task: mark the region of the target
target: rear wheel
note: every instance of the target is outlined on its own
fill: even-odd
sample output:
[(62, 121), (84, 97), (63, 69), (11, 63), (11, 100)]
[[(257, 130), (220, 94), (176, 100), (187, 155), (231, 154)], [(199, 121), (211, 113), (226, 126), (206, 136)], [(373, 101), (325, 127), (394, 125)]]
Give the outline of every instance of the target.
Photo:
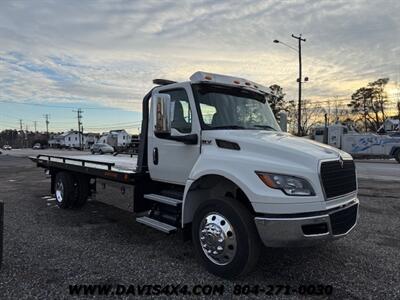
[(56, 202), (59, 207), (65, 209), (71, 207), (77, 198), (77, 191), (72, 174), (64, 172), (60, 172), (56, 174), (54, 186), (55, 194), (56, 198)]
[(77, 187), (76, 185), (77, 192), (76, 190), (77, 193), (75, 201), (72, 205), (74, 208), (79, 208), (85, 205), (87, 201), (89, 195), (90, 187), (90, 178), (86, 176), (82, 175), (77, 175), (76, 177), (76, 181)]
[(394, 156), (397, 162), (400, 163), (400, 150), (397, 150), (397, 151)]
[(100, 148), (99, 153), (101, 156), (103, 153), (103, 152)]
[(199, 259), (209, 272), (218, 276), (226, 278), (233, 278), (250, 272), (255, 266), (258, 260), (262, 246), (255, 226), (253, 217), (245, 206), (233, 199), (226, 198), (209, 200), (200, 205), (196, 211), (192, 226), (192, 234), (195, 250)]

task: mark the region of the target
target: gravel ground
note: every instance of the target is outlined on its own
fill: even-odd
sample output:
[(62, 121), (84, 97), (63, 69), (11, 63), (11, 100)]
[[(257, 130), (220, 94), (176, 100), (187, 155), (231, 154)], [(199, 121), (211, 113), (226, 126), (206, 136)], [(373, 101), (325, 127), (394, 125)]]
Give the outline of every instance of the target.
[(55, 201), (44, 198), (49, 195), (49, 179), (27, 159), (0, 155), (0, 200), (5, 201), (4, 257), (0, 275), (0, 299), (30, 299), (34, 298), (61, 299), (69, 298), (68, 284), (186, 284), (193, 286), (197, 284), (225, 285), (224, 298), (231, 298), (233, 286), (237, 284), (263, 285), (280, 284), (296, 287), (302, 284), (329, 284), (333, 286), (333, 297), (347, 299), (369, 299), (400, 298), (399, 272), (400, 268), (400, 213), (399, 184), (381, 181), (361, 180), (359, 184), (361, 206), (359, 224), (349, 237), (316, 248), (276, 249), (265, 249), (257, 269), (246, 277), (234, 282), (220, 279), (206, 272), (196, 261), (190, 242), (183, 242), (178, 235), (167, 236), (137, 223), (129, 212), (93, 200), (81, 210), (62, 210), (56, 207)]

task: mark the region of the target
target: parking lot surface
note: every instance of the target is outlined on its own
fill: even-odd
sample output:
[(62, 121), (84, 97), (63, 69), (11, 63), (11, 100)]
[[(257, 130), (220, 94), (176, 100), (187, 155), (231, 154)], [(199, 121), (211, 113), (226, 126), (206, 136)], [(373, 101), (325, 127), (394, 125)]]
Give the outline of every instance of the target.
[(0, 198), (5, 204), (4, 253), (3, 265), (0, 271), (0, 299), (24, 299), (41, 298), (54, 299), (69, 298), (68, 285), (73, 284), (142, 284), (186, 284), (190, 286), (200, 284), (225, 285), (224, 298), (231, 298), (234, 284), (267, 286), (273, 284), (296, 286), (303, 285), (332, 285), (334, 298), (357, 299), (400, 299), (399, 271), (400, 267), (400, 183), (387, 179), (359, 178), (360, 216), (357, 227), (348, 237), (314, 248), (273, 249), (265, 248), (256, 270), (247, 276), (234, 281), (223, 280), (207, 273), (195, 259), (191, 243), (182, 241), (179, 235), (168, 236), (137, 223), (131, 213), (103, 203), (91, 201), (81, 210), (63, 210), (58, 208), (49, 194), (50, 179), (23, 155), (18, 156), (0, 155)]

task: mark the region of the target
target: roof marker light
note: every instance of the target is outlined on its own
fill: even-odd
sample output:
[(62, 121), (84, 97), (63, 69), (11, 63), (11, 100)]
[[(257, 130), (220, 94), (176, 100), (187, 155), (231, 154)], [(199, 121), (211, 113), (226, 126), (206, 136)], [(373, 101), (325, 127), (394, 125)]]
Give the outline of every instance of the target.
[(232, 81), (236, 84), (240, 84), (240, 81), (236, 80)]
[(212, 77), (208, 75), (207, 75), (203, 78), (207, 80), (212, 80)]
[(245, 85), (250, 86), (252, 84), (249, 82), (245, 82)]

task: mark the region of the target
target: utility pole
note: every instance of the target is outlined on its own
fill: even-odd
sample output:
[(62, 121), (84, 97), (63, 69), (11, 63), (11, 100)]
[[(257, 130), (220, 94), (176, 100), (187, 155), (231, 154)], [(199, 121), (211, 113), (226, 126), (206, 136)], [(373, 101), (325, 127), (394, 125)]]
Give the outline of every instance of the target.
[[(279, 43), (293, 50), (298, 53), (299, 61), (299, 76), (297, 80), (299, 86), (298, 95), (298, 134), (300, 137), (302, 133), (301, 118), (301, 113), (302, 107), (301, 97), (302, 93), (301, 89), (302, 85), (302, 61), (301, 46), (301, 42), (305, 42), (307, 40), (303, 38), (302, 39), (302, 35), (296, 36), (292, 34), (292, 37), (298, 40), (298, 49), (295, 48), (281, 41), (277, 40), (273, 40), (274, 43)], [(308, 77), (304, 77), (304, 82), (306, 82), (309, 80)]]
[(301, 114), (302, 104), (301, 100), (302, 92), (301, 87), (302, 89), (302, 63), (301, 46), (301, 42), (305, 42), (307, 40), (301, 37), (303, 35), (296, 36), (292, 33), (292, 37), (298, 40), (298, 47), (299, 67), (299, 76), (297, 80), (298, 82), (298, 136), (302, 136), (301, 119)]
[(27, 124), (25, 124), (25, 132), (24, 137), (25, 135), (24, 141), (25, 139), (24, 143), (24, 147), (27, 148), (28, 148), (28, 131), (29, 129)]
[(20, 119), (19, 118), (20, 130), (20, 131), (24, 130), (22, 128), (22, 121), (24, 120)]
[(328, 144), (328, 115), (326, 112), (324, 115), (325, 124), (324, 128), (323, 143)]
[(49, 136), (49, 129), (48, 131), (49, 119), (48, 121), (49, 117), (49, 114), (45, 114), (44, 116), (45, 118), (46, 128), (46, 132), (48, 138)]
[(82, 121), (81, 123), (82, 115), (83, 112), (79, 107), (78, 110), (73, 112), (77, 112), (78, 126), (78, 133), (79, 145), (79, 149), (82, 150), (82, 136), (83, 132), (81, 134), (81, 128), (83, 130)]
[(37, 131), (37, 121), (33, 121), (34, 125), (34, 129), (36, 133)]

